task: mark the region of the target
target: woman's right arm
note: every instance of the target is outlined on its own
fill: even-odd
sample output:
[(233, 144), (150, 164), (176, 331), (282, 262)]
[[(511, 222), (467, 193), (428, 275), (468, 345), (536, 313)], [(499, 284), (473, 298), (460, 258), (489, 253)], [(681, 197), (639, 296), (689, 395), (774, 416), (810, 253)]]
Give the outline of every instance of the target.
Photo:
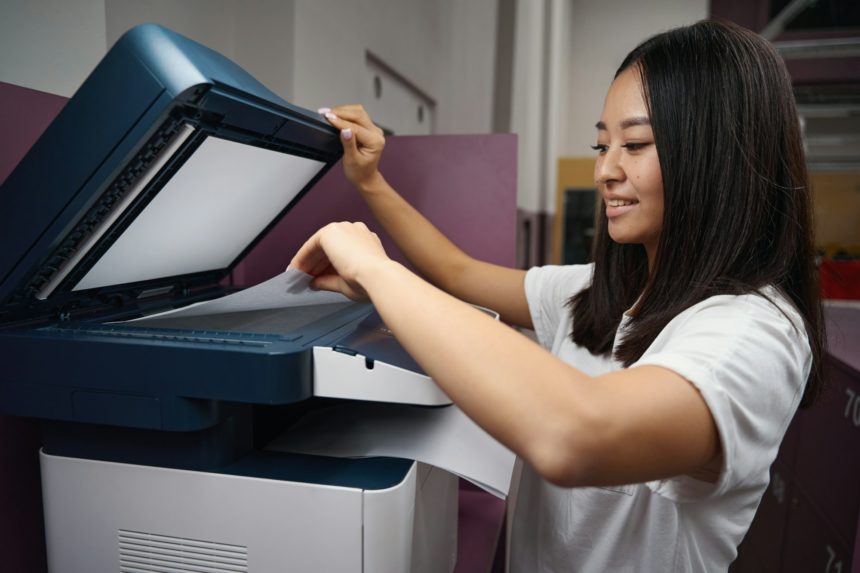
[(396, 192), (386, 181), (378, 169), (378, 164), (385, 141), (382, 131), (372, 123), (366, 111), (360, 105), (349, 105), (321, 111), (332, 125), (341, 130), (341, 139), (344, 146), (344, 168), (346, 176), (356, 187), (381, 225), (414, 266), (436, 286), (462, 300), (497, 311), (505, 322), (528, 328), (533, 327), (525, 295), (524, 285), (525, 271), (496, 265), (475, 259), (461, 250)]

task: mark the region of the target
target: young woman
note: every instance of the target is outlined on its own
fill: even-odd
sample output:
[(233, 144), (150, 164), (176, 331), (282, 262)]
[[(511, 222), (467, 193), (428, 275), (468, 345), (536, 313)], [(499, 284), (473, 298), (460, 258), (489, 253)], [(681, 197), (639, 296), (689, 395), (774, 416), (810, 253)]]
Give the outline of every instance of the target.
[[(819, 385), (823, 335), (813, 257), (810, 195), (790, 81), (775, 49), (756, 35), (731, 24), (702, 22), (655, 36), (632, 51), (616, 73), (597, 125), (595, 181), (602, 199), (592, 265), (514, 270), (476, 261), (461, 251), (394, 192), (376, 168), (385, 140), (359, 105), (320, 110), (342, 133), (345, 170), (383, 226), (432, 285), (386, 257), (377, 237), (362, 223), (336, 223), (321, 229), (299, 250), (290, 266), (314, 275), (316, 287), (372, 301), (395, 336), (461, 409), (525, 460), (512, 541), (512, 571), (724, 571), (733, 560), (768, 482), (768, 470), (797, 405), (811, 401)], [(460, 301), (497, 309), (505, 321), (536, 330), (539, 345)]]

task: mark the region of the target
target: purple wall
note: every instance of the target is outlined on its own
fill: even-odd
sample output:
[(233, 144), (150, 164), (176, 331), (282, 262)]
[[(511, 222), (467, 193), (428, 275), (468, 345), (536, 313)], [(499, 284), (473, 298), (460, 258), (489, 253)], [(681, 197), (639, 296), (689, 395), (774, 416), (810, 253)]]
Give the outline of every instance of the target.
[[(0, 552), (3, 556), (2, 570), (26, 573), (47, 571), (46, 563), (38, 454), (40, 441), (38, 425), (35, 421), (13, 417), (0, 416)], [(65, 98), (0, 82), (0, 183), (5, 179), (65, 104)]]
[(66, 103), (68, 98), (0, 82), (0, 185), (2, 183)]
[[(466, 252), (479, 259), (514, 267), (516, 242), (516, 136), (508, 134), (490, 135), (422, 136), (388, 137), (380, 168), (388, 182)], [(300, 203), (283, 219), (234, 272), (234, 282), (241, 286), (254, 284), (281, 272), (304, 241), (319, 228), (332, 221), (364, 221), (381, 236), (387, 252), (394, 258), (405, 261), (401, 253), (384, 234), (359, 195), (345, 179), (340, 165), (336, 165)]]

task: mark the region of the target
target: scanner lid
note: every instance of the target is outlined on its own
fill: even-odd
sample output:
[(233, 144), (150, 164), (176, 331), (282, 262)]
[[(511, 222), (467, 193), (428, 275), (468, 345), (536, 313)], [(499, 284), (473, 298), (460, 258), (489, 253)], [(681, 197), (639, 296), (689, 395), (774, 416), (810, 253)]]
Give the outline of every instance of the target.
[(162, 27), (149, 24), (129, 30), (113, 47), (0, 189), (0, 240), (5, 252), (0, 255), (0, 323), (30, 315), (43, 315), (109, 303), (114, 307), (156, 293), (180, 300), (201, 287), (216, 285), (343, 154), (337, 131), (315, 113), (285, 102), (224, 56)]

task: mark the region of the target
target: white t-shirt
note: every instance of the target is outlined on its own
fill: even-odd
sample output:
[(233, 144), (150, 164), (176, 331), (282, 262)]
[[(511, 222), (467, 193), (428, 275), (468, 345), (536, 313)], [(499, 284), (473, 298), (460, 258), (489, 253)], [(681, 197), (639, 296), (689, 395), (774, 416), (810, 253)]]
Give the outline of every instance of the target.
[[(547, 483), (526, 464), (518, 495), (511, 550), (511, 571), (516, 573), (575, 572), (626, 572), (725, 571), (736, 556), (736, 549), (745, 534), (769, 480), (768, 471), (799, 401), (811, 366), (811, 354), (799, 313), (774, 289), (763, 290), (780, 308), (759, 295), (721, 295), (706, 299), (673, 318), (635, 365), (659, 365), (680, 374), (700, 391), (714, 417), (722, 446), (723, 464), (716, 484), (684, 476), (628, 486), (563, 488)], [(623, 367), (610, 358), (594, 356), (571, 341), (571, 313), (564, 303), (574, 294), (591, 284), (592, 265), (532, 268), (525, 277), (525, 292), (539, 343), (571, 365), (594, 377)], [(623, 316), (618, 333), (622, 332), (629, 317)]]

